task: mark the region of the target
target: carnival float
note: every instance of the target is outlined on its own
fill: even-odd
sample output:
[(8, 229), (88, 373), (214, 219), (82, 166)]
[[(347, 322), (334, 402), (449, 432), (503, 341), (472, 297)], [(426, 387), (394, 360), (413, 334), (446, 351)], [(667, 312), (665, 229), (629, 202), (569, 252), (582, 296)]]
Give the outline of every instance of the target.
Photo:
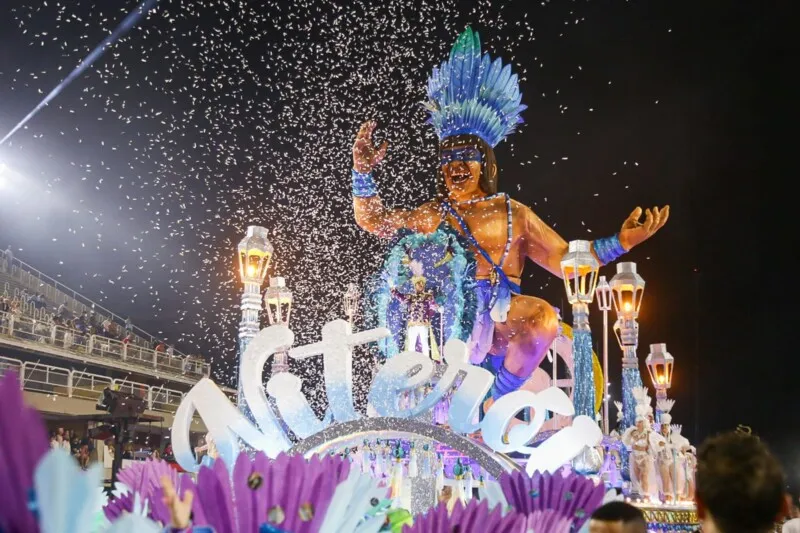
[[(175, 416), (171, 441), (177, 462), (198, 481), (185, 481), (180, 494), (232, 478), (233, 490), (261, 490), (270, 467), (289, 480), (295, 474), (314, 486), (327, 461), (338, 461), (332, 471), (361, 475), (338, 474), (326, 504), (327, 518), (315, 517), (300, 499), (267, 506), (260, 531), (378, 531), (346, 523), (345, 512), (380, 518), (381, 528), (398, 530), (414, 521), (413, 531), (434, 531), (437, 513), (450, 514), (451, 524), (472, 517), (481, 504), (527, 513), (528, 531), (572, 531), (602, 499), (625, 499), (644, 509), (652, 531), (694, 530), (697, 520), (693, 505), (695, 449), (670, 417), (675, 400), (668, 398), (674, 361), (665, 344), (651, 344), (645, 360), (654, 397), (639, 375), (639, 316), (646, 284), (634, 263), (616, 261), (657, 232), (668, 221), (669, 208), (635, 209), (611, 237), (567, 242), (529, 208), (498, 191), (498, 165), (492, 149), (515, 131), (523, 110), (517, 78), (510, 66), (482, 52), (478, 34), (468, 29), (459, 36), (447, 60), (434, 69), (427, 83), (429, 121), (439, 138), (440, 167), (434, 173), (440, 194), (413, 210), (386, 208), (373, 178), (389, 147), (371, 141), (376, 122), (362, 124), (353, 148), (352, 193), (356, 224), (366, 231), (391, 240), (384, 261), (366, 287), (351, 285), (343, 296), (344, 318), (323, 325), (319, 342), (296, 347), (291, 327), (293, 294), (283, 278), (269, 278), (268, 271), (274, 252), (264, 227), (250, 226), (237, 249), (242, 283), (238, 406), (206, 377), (186, 395)], [(564, 324), (559, 311), (540, 298), (521, 294), (520, 283), (527, 258), (563, 280), (574, 323)], [(289, 361), (321, 357), (329, 409), (319, 417), (301, 391), (302, 379), (290, 372)], [(378, 352), (365, 408), (357, 408), (354, 396), (354, 348), (364, 345)], [(621, 398), (612, 424), (608, 388), (609, 328), (614, 334), (622, 354)], [(195, 414), (203, 419), (213, 451), (199, 464), (190, 438)], [(603, 322), (602, 355), (593, 352), (589, 316), (596, 299)], [(362, 507), (342, 503), (339, 489), (369, 496)], [(180, 510), (180, 499), (168, 484), (155, 498)], [(598, 270), (615, 262), (616, 274), (608, 281)], [(168, 523), (170, 512), (157, 502), (154, 510)], [(261, 330), (259, 312), (266, 309), (269, 326)], [(265, 386), (261, 377), (268, 362), (272, 373)], [(190, 500), (186, 514), (199, 512)], [(305, 467), (292, 463), (306, 457)], [(610, 329), (609, 314), (617, 316)]]
[[(407, 509), (415, 516), (428, 510), (444, 493), (451, 502), (485, 498), (495, 490), (501, 473), (518, 471), (580, 474), (646, 509), (653, 528), (668, 530), (692, 526), (696, 520), (692, 510), (695, 450), (670, 417), (674, 401), (668, 398), (674, 360), (663, 343), (651, 345), (645, 362), (656, 394), (654, 402), (639, 373), (638, 317), (646, 285), (633, 262), (616, 262), (616, 274), (609, 280), (597, 272), (658, 231), (668, 220), (669, 207), (633, 211), (613, 237), (567, 242), (524, 205), (497, 191), (499, 168), (492, 149), (514, 131), (524, 110), (517, 80), (510, 67), (482, 52), (479, 36), (468, 28), (457, 40), (448, 59), (432, 71), (427, 86), (429, 121), (440, 139), (441, 166), (436, 173), (439, 196), (410, 211), (386, 208), (372, 179), (389, 146), (373, 144), (374, 120), (361, 125), (353, 149), (352, 192), (356, 224), (366, 231), (391, 239), (384, 263), (367, 288), (351, 285), (343, 297), (346, 319), (324, 325), (320, 343), (295, 348), (289, 324), (292, 296), (282, 278), (272, 278), (264, 296), (271, 327), (258, 333), (259, 296), (273, 252), (265, 228), (251, 227), (239, 246), (240, 271), (245, 288), (242, 304), (242, 409), (248, 414), (236, 420), (232, 410), (217, 417), (227, 431), (210, 430), (213, 439), (227, 449), (219, 454), (230, 463), (239, 449), (233, 433), (269, 455), (284, 452), (342, 456), (361, 472), (380, 480), (390, 489), (389, 507)], [(541, 299), (521, 294), (519, 286), (526, 258), (562, 279), (573, 316), (573, 326), (561, 322), (560, 312)], [(300, 379), (288, 372), (287, 358), (302, 358), (322, 356), (330, 412), (320, 421), (300, 393)], [(353, 401), (352, 348), (376, 342), (380, 352), (365, 413), (356, 411)], [(616, 402), (616, 424), (610, 422), (608, 384), (608, 314), (613, 311), (617, 318), (612, 328), (622, 353), (622, 402)], [(602, 362), (593, 351), (588, 311), (596, 298), (604, 323)], [(178, 415), (173, 440), (184, 469), (197, 469)], [(215, 413), (208, 390), (186, 399), (186, 416), (198, 409), (205, 420)], [(273, 373), (264, 393), (260, 382), (246, 377), (260, 374), (271, 357)], [(248, 418), (256, 422), (266, 444), (247, 440)], [(353, 333), (356, 316), (361, 312), (371, 329)]]

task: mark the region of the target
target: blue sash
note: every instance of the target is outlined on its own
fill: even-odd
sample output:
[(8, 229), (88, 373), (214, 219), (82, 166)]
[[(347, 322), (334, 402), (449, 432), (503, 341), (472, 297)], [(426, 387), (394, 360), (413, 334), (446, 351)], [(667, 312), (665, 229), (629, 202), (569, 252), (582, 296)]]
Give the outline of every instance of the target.
[[(495, 264), (489, 253), (478, 243), (465, 221), (457, 211), (447, 201), (443, 201), (443, 205), (449, 214), (458, 222), (463, 234), (478, 253), (490, 264), (498, 279), (500, 281), (492, 286), (492, 294), (488, 308), (493, 310), (498, 303), (500, 307), (494, 314), (493, 319), (498, 322), (505, 322), (505, 312), (500, 308), (505, 308), (506, 313), (510, 303), (510, 298), (511, 294), (520, 294), (521, 290), (520, 286), (510, 280), (503, 270), (501, 265)], [(487, 280), (479, 280), (479, 283)], [(498, 321), (496, 318), (504, 318)]]

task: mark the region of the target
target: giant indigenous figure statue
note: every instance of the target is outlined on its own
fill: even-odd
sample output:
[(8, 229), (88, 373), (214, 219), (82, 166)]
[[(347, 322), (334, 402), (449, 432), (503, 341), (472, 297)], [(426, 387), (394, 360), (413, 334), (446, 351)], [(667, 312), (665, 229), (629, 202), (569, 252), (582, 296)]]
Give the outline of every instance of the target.
[[(520, 294), (520, 283), (526, 257), (561, 278), (560, 262), (569, 244), (530, 209), (497, 191), (498, 170), (493, 148), (515, 130), (523, 110), (517, 76), (498, 58), (493, 61), (488, 54), (481, 54), (479, 35), (468, 28), (457, 39), (448, 59), (432, 71), (427, 89), (430, 120), (440, 140), (439, 196), (413, 210), (388, 209), (378, 195), (372, 172), (383, 161), (388, 144), (375, 145), (371, 138), (377, 123), (369, 120), (360, 127), (353, 149), (352, 190), (356, 223), (365, 230), (383, 237), (390, 237), (401, 228), (428, 234), (444, 223), (453, 226), (469, 241), (477, 256), (476, 281), (478, 307), (473, 332), (469, 341), (472, 363), (485, 365), (497, 375), (491, 396), (496, 399), (519, 388), (539, 365), (557, 333), (557, 316), (552, 306), (538, 298)], [(635, 208), (616, 235), (593, 241), (593, 251), (602, 265), (609, 263), (650, 237), (666, 223), (670, 211), (668, 206), (646, 210), (643, 223), (641, 207)]]

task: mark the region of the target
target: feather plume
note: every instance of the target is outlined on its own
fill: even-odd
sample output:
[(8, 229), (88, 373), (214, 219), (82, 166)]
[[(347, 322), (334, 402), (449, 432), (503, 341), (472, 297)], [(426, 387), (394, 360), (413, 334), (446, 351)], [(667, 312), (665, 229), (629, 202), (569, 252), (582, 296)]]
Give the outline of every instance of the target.
[(101, 465), (94, 465), (86, 472), (82, 472), (73, 457), (63, 449), (55, 449), (46, 454), (37, 467), (34, 476), (34, 481), (39, 524), (38, 530), (42, 533), (83, 533), (91, 529), (102, 506), (102, 500), (98, 499), (97, 488), (101, 486), (102, 470)]
[(535, 473), (533, 477), (521, 472), (515, 472), (511, 474), (504, 474), (499, 481), (506, 499), (511, 507), (518, 513), (530, 516), (538, 511), (550, 510), (557, 513), (577, 530), (602, 502), (604, 494), (603, 484), (597, 485), (590, 479), (576, 474), (564, 476), (560, 473), (554, 474), (546, 474)]
[(503, 66), (501, 59), (492, 60), (488, 54), (482, 54), (479, 34), (468, 27), (457, 39), (450, 53), (449, 59), (434, 69), (428, 80), (428, 101), (425, 106), (430, 114), (429, 123), (433, 125), (440, 140), (454, 135), (465, 134), (476, 135), (493, 147), (515, 131), (517, 126), (522, 123), (521, 113), (527, 106), (522, 105), (517, 74), (512, 74), (510, 65)]
[(487, 502), (480, 502), (472, 499), (465, 507), (459, 502), (454, 507), (452, 513), (448, 516), (447, 506), (444, 502), (432, 508), (423, 515), (416, 518), (412, 526), (408, 526), (403, 529), (404, 533), (450, 533), (454, 531), (461, 533), (482, 533), (490, 531), (494, 533), (525, 533), (527, 529), (526, 524), (527, 518), (523, 515), (512, 512), (504, 514), (500, 507), (490, 508)]
[(9, 532), (34, 532), (38, 530), (35, 518), (29, 507), (28, 498), (34, 487), (34, 473), (38, 462), (50, 450), (46, 430), (37, 412), (24, 404), (20, 385), (16, 373), (8, 370), (0, 380), (0, 435), (4, 435), (0, 449), (0, 515), (0, 528)]
[(675, 403), (675, 399), (661, 399), (656, 402), (657, 409), (663, 413), (670, 413)]
[(624, 415), (623, 408), (623, 403), (619, 401), (614, 401), (614, 404), (617, 410), (617, 422), (622, 421)]

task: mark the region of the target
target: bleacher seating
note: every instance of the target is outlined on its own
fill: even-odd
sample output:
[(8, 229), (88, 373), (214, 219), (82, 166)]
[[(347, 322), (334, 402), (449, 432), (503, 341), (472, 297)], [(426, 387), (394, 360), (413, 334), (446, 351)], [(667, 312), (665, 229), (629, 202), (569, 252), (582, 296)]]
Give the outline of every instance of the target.
[[(94, 314), (98, 323), (108, 320), (122, 330), (126, 330), (126, 320), (107, 309), (39, 271), (30, 265), (16, 258), (12, 258), (11, 265), (0, 252), (0, 295), (19, 298), (23, 290), (30, 294), (41, 294), (51, 313), (63, 304), (69, 312), (75, 316), (83, 314)], [(132, 341), (135, 345), (152, 347), (157, 339), (134, 324), (130, 329), (132, 336)], [(185, 355), (176, 349), (174, 354)]]
[[(129, 338), (130, 342), (68, 328), (53, 321), (53, 312), (63, 303), (73, 315), (95, 313), (95, 322), (112, 321), (119, 328), (125, 328), (118, 316), (95, 304), (15, 258), (10, 267), (5, 257), (0, 256), (0, 295), (17, 301), (17, 313), (0, 313), (0, 337), (5, 336), (28, 343), (40, 343), (69, 357), (77, 355), (86, 360), (96, 360), (107, 365), (111, 361), (118, 361), (151, 373), (190, 377), (193, 381), (210, 374), (210, 365), (200, 357), (185, 356), (176, 350), (171, 353), (152, 349), (152, 336), (140, 330)], [(33, 302), (24, 303), (23, 290), (28, 294), (42, 294), (46, 302), (46, 308), (37, 308)], [(36, 274), (30, 273), (31, 268)]]

